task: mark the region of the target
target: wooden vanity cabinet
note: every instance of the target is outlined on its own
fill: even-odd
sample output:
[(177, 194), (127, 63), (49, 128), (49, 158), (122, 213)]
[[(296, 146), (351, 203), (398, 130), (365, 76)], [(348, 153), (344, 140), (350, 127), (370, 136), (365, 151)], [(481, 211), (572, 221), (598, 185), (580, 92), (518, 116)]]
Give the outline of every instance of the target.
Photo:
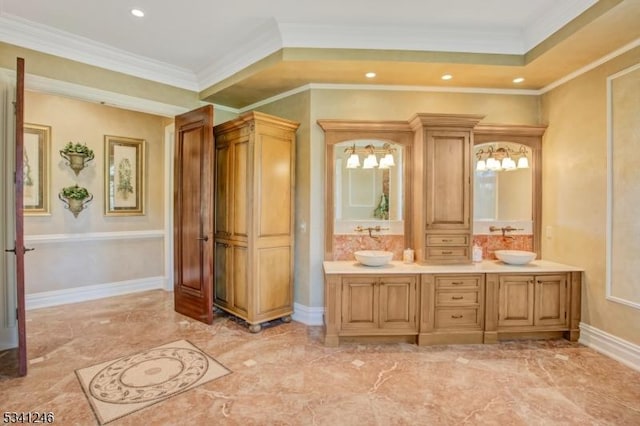
[(485, 289), (484, 274), (466, 274), (462, 275), (444, 274), (423, 274), (421, 278), (421, 303), (420, 324), (418, 340), (418, 345), (433, 344), (483, 343)]
[(471, 263), (472, 241), (472, 171), (473, 127), (484, 117), (476, 115), (416, 114), (410, 121), (415, 134), (414, 174), (416, 181), (421, 183), (414, 186), (414, 209), (413, 216), (418, 228), (415, 234), (414, 244), (418, 261), (433, 264)]
[(248, 112), (233, 120), (214, 127), (216, 153), (215, 170), (215, 258), (214, 270), (215, 282), (215, 306), (247, 321), (251, 332), (259, 331), (263, 322), (279, 318), (289, 320), (293, 310), (293, 278), (295, 135), (298, 123), (257, 112)]
[(417, 332), (417, 308), (418, 304), (417, 289), (418, 277), (411, 275), (326, 275), (325, 280), (325, 344), (331, 346), (337, 346), (341, 337), (386, 336), (415, 336)]
[(530, 274), (487, 274), (487, 307), (485, 337), (485, 342), (495, 342), (502, 336), (509, 338), (515, 335), (547, 336), (562, 335), (573, 342), (579, 335), (581, 272), (564, 272), (562, 273)]

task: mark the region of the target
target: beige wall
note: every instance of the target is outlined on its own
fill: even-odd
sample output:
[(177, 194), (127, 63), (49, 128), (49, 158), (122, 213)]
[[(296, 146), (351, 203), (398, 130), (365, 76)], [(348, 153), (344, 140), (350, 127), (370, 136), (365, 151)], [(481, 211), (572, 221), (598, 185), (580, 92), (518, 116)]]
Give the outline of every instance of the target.
[[(164, 226), (164, 128), (167, 122), (165, 118), (47, 94), (25, 92), (25, 122), (51, 126), (50, 175), (50, 216), (26, 216), (25, 221), (25, 233), (30, 245), (37, 249), (26, 257), (26, 294), (70, 288), (93, 284), (102, 284), (163, 275), (163, 237), (157, 237), (144, 239), (106, 240), (78, 242), (70, 239), (88, 233), (102, 233), (144, 231), (162, 231)], [(104, 135), (110, 135), (144, 139), (146, 143), (145, 177), (146, 181), (145, 214), (141, 216), (108, 217), (104, 215), (104, 162), (105, 158)], [(95, 158), (77, 177), (58, 153), (68, 141), (85, 143), (95, 152)], [(57, 196), (61, 189), (75, 183), (87, 188), (94, 196), (93, 201), (76, 218), (67, 210)], [(33, 242), (35, 236), (63, 235), (54, 242)], [(82, 265), (79, 271), (74, 270), (77, 264)]]
[(640, 344), (640, 310), (605, 299), (606, 255), (607, 186), (607, 163), (606, 80), (608, 76), (640, 62), (640, 48), (636, 48), (559, 87), (542, 96), (543, 122), (549, 124), (543, 143), (543, 236), (547, 227), (551, 227), (553, 238), (542, 238), (542, 254), (547, 259), (580, 266), (586, 268), (582, 304), (582, 321), (594, 327), (636, 344)]

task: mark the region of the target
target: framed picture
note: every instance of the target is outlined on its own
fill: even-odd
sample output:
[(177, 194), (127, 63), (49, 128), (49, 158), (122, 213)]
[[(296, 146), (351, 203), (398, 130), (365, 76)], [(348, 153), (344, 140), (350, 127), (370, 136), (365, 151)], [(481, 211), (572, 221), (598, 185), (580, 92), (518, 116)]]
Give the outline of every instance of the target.
[(105, 215), (110, 216), (144, 215), (144, 207), (143, 203), (145, 186), (144, 178), (145, 150), (145, 140), (139, 139), (105, 135)]
[(23, 186), (23, 206), (25, 215), (50, 215), (49, 184), (49, 175), (51, 132), (51, 127), (42, 125), (32, 124), (24, 123)]

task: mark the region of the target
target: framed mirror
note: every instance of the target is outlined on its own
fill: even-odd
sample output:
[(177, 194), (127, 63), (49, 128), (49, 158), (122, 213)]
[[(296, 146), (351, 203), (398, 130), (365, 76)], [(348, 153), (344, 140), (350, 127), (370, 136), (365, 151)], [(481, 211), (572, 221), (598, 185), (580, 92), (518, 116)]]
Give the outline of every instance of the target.
[[(474, 128), (474, 234), (484, 234), (492, 224), (499, 227), (514, 224), (516, 228), (522, 229), (532, 235), (532, 249), (540, 258), (542, 196), (541, 157), (542, 139), (546, 126), (480, 124)], [(511, 170), (505, 170), (502, 165), (491, 167), (486, 163), (489, 158), (500, 161), (508, 157), (514, 162), (506, 167)], [(518, 163), (522, 157), (527, 157), (528, 167), (518, 167)], [(483, 165), (478, 165), (479, 161), (484, 161)]]
[[(357, 237), (365, 236), (364, 240), (358, 238), (358, 249), (367, 248), (383, 248), (392, 250), (396, 259), (396, 253), (409, 245), (411, 233), (410, 202), (409, 198), (411, 183), (409, 167), (413, 134), (407, 122), (391, 121), (317, 120), (325, 133), (326, 155), (325, 186), (325, 260), (339, 260), (350, 255), (349, 250)], [(377, 228), (370, 238), (367, 232), (357, 231), (357, 229)], [(369, 247), (361, 247), (363, 243)]]

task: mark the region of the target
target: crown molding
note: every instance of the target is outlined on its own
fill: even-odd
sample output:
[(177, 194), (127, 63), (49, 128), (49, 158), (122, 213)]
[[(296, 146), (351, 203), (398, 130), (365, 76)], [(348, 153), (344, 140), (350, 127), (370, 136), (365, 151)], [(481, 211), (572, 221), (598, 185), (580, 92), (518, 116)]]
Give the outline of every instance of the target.
[(241, 45), (237, 46), (230, 52), (212, 62), (196, 74), (200, 89), (203, 90), (213, 85), (218, 83), (283, 48), (283, 44), (280, 30), (275, 20), (271, 20), (249, 35)]
[(187, 69), (137, 55), (100, 43), (8, 14), (0, 12), (0, 40), (7, 43), (65, 58), (141, 78), (170, 85), (188, 90), (197, 91), (198, 85), (194, 73)]
[(439, 51), (496, 54), (525, 54), (521, 31), (514, 29), (491, 30), (486, 28), (474, 28), (467, 26), (461, 26), (457, 28), (446, 28), (434, 26), (359, 26), (280, 23), (279, 27), (282, 34), (283, 47), (331, 48), (405, 50), (426, 51)]
[(525, 28), (522, 35), (525, 49), (525, 51), (529, 51), (553, 34), (598, 2), (597, 0), (564, 0), (555, 2), (555, 7), (541, 15)]

